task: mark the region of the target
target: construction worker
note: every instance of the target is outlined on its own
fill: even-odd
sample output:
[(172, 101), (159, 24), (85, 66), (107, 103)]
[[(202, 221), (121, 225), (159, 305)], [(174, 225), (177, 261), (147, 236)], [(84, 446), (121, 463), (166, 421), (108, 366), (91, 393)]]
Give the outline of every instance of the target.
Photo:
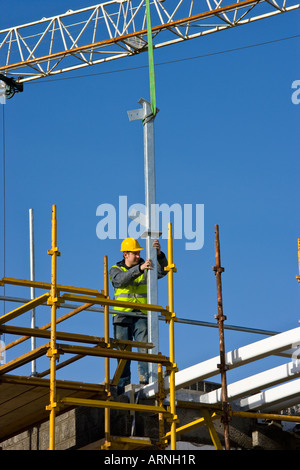
[[(123, 253), (123, 259), (110, 268), (110, 279), (114, 289), (114, 299), (120, 300), (124, 301), (124, 308), (116, 307), (115, 309), (122, 312), (133, 312), (137, 314), (128, 316), (121, 313), (117, 313), (113, 315), (113, 321), (114, 335), (115, 339), (126, 340), (134, 340), (140, 342), (147, 342), (148, 338), (147, 317), (147, 311), (143, 310), (142, 305), (147, 303), (147, 270), (152, 269), (153, 264), (151, 259), (144, 260), (140, 256), (140, 252), (143, 248), (139, 245), (138, 241), (133, 238), (126, 238), (121, 244), (121, 250)], [(157, 274), (159, 279), (166, 275), (164, 268), (168, 263), (165, 255), (161, 250), (159, 240), (154, 240), (153, 245), (157, 251)], [(127, 360), (117, 388), (118, 393), (123, 393), (125, 386), (131, 383), (130, 361)], [(139, 384), (148, 384), (148, 363), (142, 362), (138, 362), (138, 366)], [(126, 302), (135, 302), (137, 305), (136, 309), (126, 308)], [(148, 351), (144, 348), (139, 348), (138, 351), (144, 353)], [(141, 314), (146, 316), (141, 318)]]

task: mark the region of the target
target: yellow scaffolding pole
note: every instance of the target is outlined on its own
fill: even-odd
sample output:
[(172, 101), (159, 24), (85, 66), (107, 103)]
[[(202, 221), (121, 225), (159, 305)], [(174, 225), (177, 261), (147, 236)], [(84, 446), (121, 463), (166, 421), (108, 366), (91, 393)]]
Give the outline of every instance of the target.
[[(105, 440), (104, 444), (103, 449), (109, 449), (111, 444), (110, 427), (110, 408), (105, 406), (104, 413), (104, 432)], [(107, 396), (107, 400), (109, 400), (111, 396), (110, 389), (110, 362), (109, 357), (105, 357), (105, 389)], [(106, 345), (108, 349), (110, 348), (109, 339), (109, 306), (105, 304), (104, 309), (104, 334)], [(106, 255), (104, 258), (104, 294), (107, 299), (109, 295), (108, 272), (108, 259)]]
[[(162, 364), (158, 364), (158, 391), (157, 398), (156, 402), (158, 407), (163, 407), (164, 400), (166, 397), (166, 395), (163, 388), (163, 373)], [(164, 450), (166, 447), (168, 442), (165, 436), (164, 421), (164, 417), (163, 413), (159, 413), (158, 416), (158, 426), (159, 440), (157, 444), (159, 449), (160, 449)]]
[(51, 305), (51, 328), (50, 347), (46, 355), (50, 358), (50, 404), (45, 408), (50, 411), (49, 424), (49, 450), (53, 450), (55, 447), (55, 420), (57, 404), (56, 383), (56, 362), (58, 358), (58, 352), (56, 348), (56, 311), (58, 303), (57, 280), (57, 258), (60, 254), (57, 245), (57, 229), (56, 208), (53, 204), (52, 210), (51, 250), (49, 250), (47, 254), (51, 255), (51, 282), (50, 297), (47, 304)]
[(170, 369), (170, 401), (171, 423), (170, 440), (171, 450), (176, 450), (176, 424), (178, 420), (176, 413), (175, 382), (175, 372), (177, 371), (177, 367), (175, 361), (175, 351), (174, 328), (174, 323), (176, 319), (176, 315), (174, 312), (174, 294), (173, 273), (177, 271), (173, 262), (173, 246), (172, 227), (172, 223), (169, 223), (168, 228), (168, 265), (164, 268), (168, 273), (168, 298), (169, 304), (168, 308), (169, 312), (168, 318), (169, 326), (169, 353), (171, 365), (169, 369)]

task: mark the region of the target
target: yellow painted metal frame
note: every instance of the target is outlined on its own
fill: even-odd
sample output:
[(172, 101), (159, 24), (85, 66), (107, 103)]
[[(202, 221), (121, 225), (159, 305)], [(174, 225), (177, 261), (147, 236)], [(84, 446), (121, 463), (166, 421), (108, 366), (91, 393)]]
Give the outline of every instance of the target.
[(39, 297), (30, 301), (24, 305), (19, 307), (16, 309), (0, 317), (0, 325), (5, 323), (6, 322), (11, 320), (24, 313), (31, 310), (36, 307), (44, 303), (49, 299), (49, 294), (47, 293)]
[[(46, 408), (49, 412), (49, 450), (55, 450), (55, 419), (58, 411), (66, 406), (84, 406), (101, 407), (105, 409), (105, 439), (101, 449), (109, 449), (113, 445), (119, 448), (134, 448), (151, 444), (150, 439), (144, 439), (116, 438), (110, 435), (110, 409), (122, 409), (154, 413), (158, 414), (160, 426), (160, 445), (164, 449), (167, 438), (164, 434), (162, 423), (165, 418), (170, 424), (171, 451), (176, 449), (176, 428), (177, 418), (175, 404), (175, 373), (177, 369), (175, 362), (174, 331), (174, 324), (176, 317), (174, 310), (174, 299), (173, 274), (176, 270), (173, 261), (172, 224), (169, 224), (168, 259), (168, 280), (169, 305), (165, 308), (159, 305), (143, 304), (143, 309), (160, 312), (169, 324), (169, 357), (164, 356), (160, 353), (150, 355), (146, 353), (132, 352), (131, 347), (140, 343), (109, 339), (109, 306), (122, 306), (122, 302), (109, 298), (107, 256), (104, 257), (104, 290), (100, 292), (94, 289), (90, 289), (57, 284), (57, 258), (60, 254), (57, 245), (57, 225), (56, 206), (52, 205), (51, 248), (48, 253), (51, 257), (51, 283), (24, 280), (6, 277), (0, 280), (0, 285), (8, 284), (51, 290), (37, 298), (0, 317), (0, 331), (12, 334), (25, 335), (7, 346), (7, 349), (33, 336), (43, 337), (51, 341), (0, 367), (0, 373), (3, 374), (46, 354), (50, 360), (50, 369), (39, 374), (39, 378), (31, 378), (37, 384), (41, 384), (41, 377), (50, 373), (50, 379), (46, 382), (50, 389), (50, 397), (49, 404)], [(110, 385), (116, 381), (119, 371), (111, 382), (109, 358), (118, 358), (123, 365), (127, 359), (141, 361), (154, 362), (158, 364), (160, 381), (162, 385), (162, 366), (166, 367), (170, 375), (170, 407), (165, 408), (163, 404), (165, 396), (161, 387), (157, 399), (157, 405), (148, 405), (116, 402), (111, 399)], [(57, 385), (56, 370), (62, 366), (87, 355), (104, 357), (105, 363), (105, 400), (96, 400), (65, 397), (59, 400), (56, 393)], [(104, 305), (104, 338), (56, 331), (56, 324), (95, 304)], [(46, 304), (51, 307), (51, 319), (49, 323), (38, 329), (24, 328), (4, 324), (37, 306)], [(67, 300), (84, 304), (63, 317), (57, 318), (57, 310), (62, 302)], [(83, 346), (58, 344), (57, 340), (75, 341), (94, 344), (94, 346)], [(74, 358), (58, 365), (57, 361), (62, 353), (76, 354)], [(20, 383), (21, 377), (6, 376), (6, 381), (15, 380)], [(148, 348), (153, 348), (153, 344), (142, 344)]]
[(282, 421), (295, 422), (299, 423), (300, 421), (300, 416), (296, 416), (279, 414), (272, 413), (250, 412), (246, 412), (229, 410), (229, 414), (232, 416), (243, 418), (253, 419), (261, 419), (273, 421)]
[(176, 425), (178, 421), (178, 418), (176, 414), (176, 409), (175, 402), (176, 404), (175, 391), (175, 374), (177, 370), (177, 366), (175, 362), (175, 347), (174, 324), (177, 315), (174, 312), (174, 292), (173, 275), (176, 271), (175, 265), (173, 262), (173, 248), (172, 225), (173, 224), (169, 223), (168, 230), (168, 266), (164, 268), (168, 273), (168, 299), (169, 303), (168, 310), (169, 313), (167, 319), (169, 323), (169, 351), (171, 364), (169, 368), (170, 374), (170, 411), (171, 415), (170, 424), (171, 428), (170, 435), (170, 440), (171, 450), (176, 449)]
[[(176, 411), (175, 388), (175, 374), (177, 370), (175, 359), (175, 340), (174, 327), (176, 320), (174, 309), (174, 291), (173, 276), (176, 270), (173, 260), (173, 247), (172, 224), (169, 224), (168, 243), (168, 264), (165, 269), (168, 273), (168, 306), (164, 308), (158, 305), (143, 304), (143, 309), (159, 312), (164, 316), (169, 328), (169, 358), (159, 353), (155, 355), (130, 351), (132, 346), (138, 347), (141, 343), (111, 339), (109, 335), (109, 306), (122, 306), (122, 302), (109, 298), (107, 256), (104, 257), (104, 290), (99, 292), (95, 289), (57, 285), (57, 258), (60, 254), (57, 245), (57, 227), (56, 206), (52, 205), (51, 248), (48, 252), (51, 257), (51, 283), (9, 278), (0, 279), (0, 285), (9, 284), (28, 287), (32, 286), (42, 289), (50, 289), (50, 291), (0, 317), (0, 331), (10, 334), (25, 335), (18, 340), (6, 345), (6, 350), (33, 336), (47, 338), (49, 342), (0, 367), (1, 381), (6, 382), (50, 386), (50, 402), (46, 408), (49, 412), (49, 450), (55, 449), (55, 420), (58, 410), (71, 406), (87, 406), (104, 408), (105, 417), (104, 442), (100, 449), (133, 449), (152, 444), (150, 439), (111, 437), (110, 426), (110, 409), (116, 409), (157, 413), (159, 424), (159, 441), (156, 445), (161, 449), (165, 449), (169, 441), (171, 450), (176, 450), (176, 436), (203, 425), (207, 427), (216, 450), (224, 450), (213, 424), (213, 420), (221, 418), (222, 413), (221, 409), (200, 406), (202, 418), (177, 428), (178, 418)], [(127, 359), (139, 361), (154, 362), (158, 363), (158, 392), (155, 405), (127, 403), (113, 401), (110, 387), (117, 383), (119, 375)], [(59, 401), (56, 391), (58, 384), (61, 388), (63, 382), (56, 379), (56, 370), (87, 355), (104, 357), (105, 365), (105, 374), (104, 387), (96, 384), (79, 384), (78, 387), (95, 392), (104, 390), (105, 400), (63, 397)], [(104, 305), (104, 338), (93, 336), (55, 331), (57, 324), (95, 304)], [(5, 325), (5, 323), (34, 308), (45, 303), (51, 307), (51, 322), (39, 328), (35, 329)], [(1, 375), (46, 354), (50, 360), (50, 369), (39, 374), (35, 377), (6, 376)], [(239, 412), (228, 409), (231, 416), (300, 422), (300, 417), (261, 413)], [(57, 310), (65, 300), (83, 303), (82, 305), (60, 318), (56, 318)], [(164, 408), (165, 394), (163, 388), (163, 365), (167, 369), (170, 379), (170, 407)], [(110, 358), (120, 359), (114, 378), (110, 379)], [(93, 344), (93, 347), (61, 344), (57, 340), (70, 341)], [(73, 358), (58, 364), (59, 355), (65, 353), (75, 354)], [(164, 427), (164, 419), (170, 424), (170, 431), (165, 434)], [(76, 388), (77, 384), (65, 381), (65, 386)], [(298, 239), (299, 273), (300, 271), (300, 239)], [(154, 346), (149, 343), (143, 343), (143, 347), (150, 348)], [(50, 380), (40, 379), (50, 373)], [(300, 276), (295, 277), (300, 281)]]

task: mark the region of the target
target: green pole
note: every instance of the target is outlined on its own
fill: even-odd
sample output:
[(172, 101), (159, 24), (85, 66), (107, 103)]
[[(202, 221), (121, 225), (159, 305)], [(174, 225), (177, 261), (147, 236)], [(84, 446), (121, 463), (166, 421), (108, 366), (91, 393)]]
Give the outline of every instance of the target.
[(146, 0), (146, 10), (147, 26), (148, 48), (149, 73), (150, 85), (150, 99), (152, 112), (155, 117), (157, 111), (156, 104), (156, 95), (155, 84), (154, 61), (153, 49), (152, 32), (151, 22), (150, 9), (150, 0)]

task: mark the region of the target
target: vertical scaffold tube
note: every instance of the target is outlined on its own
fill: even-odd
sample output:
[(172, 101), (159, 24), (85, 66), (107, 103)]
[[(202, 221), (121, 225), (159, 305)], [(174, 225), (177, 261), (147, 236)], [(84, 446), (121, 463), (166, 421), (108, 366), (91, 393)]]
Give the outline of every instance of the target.
[[(109, 449), (110, 445), (110, 410), (107, 406), (104, 411), (105, 415), (105, 438), (104, 449)], [(109, 340), (109, 306), (105, 304), (104, 309), (104, 334), (105, 342), (108, 348), (110, 347)], [(110, 399), (110, 362), (108, 357), (105, 357), (105, 385), (106, 399)], [(108, 273), (108, 261), (107, 256), (104, 256), (104, 294), (107, 298), (109, 294)]]
[(222, 421), (224, 426), (224, 430), (225, 450), (230, 450), (229, 425), (228, 399), (227, 394), (227, 383), (226, 372), (227, 368), (225, 360), (225, 350), (224, 327), (224, 321), (226, 320), (226, 316), (223, 315), (223, 308), (222, 285), (221, 275), (224, 269), (221, 265), (220, 245), (219, 236), (219, 226), (215, 224), (215, 254), (216, 266), (212, 269), (215, 271), (217, 288), (217, 300), (218, 314), (214, 317), (217, 319), (219, 330), (220, 363), (219, 366), (221, 374), (222, 394), (222, 402), (223, 412)]
[(58, 352), (56, 348), (56, 312), (58, 300), (57, 285), (57, 258), (60, 254), (57, 247), (57, 229), (56, 210), (56, 206), (52, 205), (52, 212), (51, 248), (48, 252), (51, 257), (51, 283), (50, 298), (48, 302), (51, 306), (51, 326), (50, 347), (47, 354), (50, 359), (50, 405), (46, 408), (50, 411), (49, 424), (49, 450), (55, 450), (55, 420), (57, 404), (56, 387), (56, 361), (58, 357)]
[(177, 422), (175, 399), (175, 374), (176, 370), (175, 357), (174, 326), (176, 315), (174, 312), (174, 294), (173, 277), (173, 273), (176, 272), (175, 266), (173, 263), (173, 248), (172, 227), (172, 223), (169, 223), (168, 230), (168, 266), (165, 268), (168, 272), (168, 297), (170, 318), (169, 319), (169, 353), (170, 361), (172, 364), (170, 374), (170, 409), (172, 417), (171, 420), (171, 428), (170, 432), (171, 436), (171, 450), (176, 450), (176, 420)]
[[(29, 224), (30, 258), (30, 280), (35, 282), (35, 261), (34, 238), (34, 220), (33, 209), (29, 209)], [(36, 319), (35, 308), (31, 312), (31, 328), (36, 328)], [(34, 359), (31, 363), (31, 375), (34, 376), (36, 375), (36, 362)], [(36, 339), (33, 335), (31, 338), (31, 350), (34, 350), (36, 347)], [(35, 288), (31, 286), (30, 291), (30, 298), (33, 299), (35, 298)]]
[[(158, 364), (158, 383), (157, 406), (162, 407), (164, 406), (164, 400), (166, 396), (163, 389), (163, 371), (162, 364)], [(163, 450), (167, 447), (167, 442), (164, 437), (165, 433), (164, 424), (164, 417), (162, 413), (158, 413), (158, 424), (159, 438), (158, 447)]]

